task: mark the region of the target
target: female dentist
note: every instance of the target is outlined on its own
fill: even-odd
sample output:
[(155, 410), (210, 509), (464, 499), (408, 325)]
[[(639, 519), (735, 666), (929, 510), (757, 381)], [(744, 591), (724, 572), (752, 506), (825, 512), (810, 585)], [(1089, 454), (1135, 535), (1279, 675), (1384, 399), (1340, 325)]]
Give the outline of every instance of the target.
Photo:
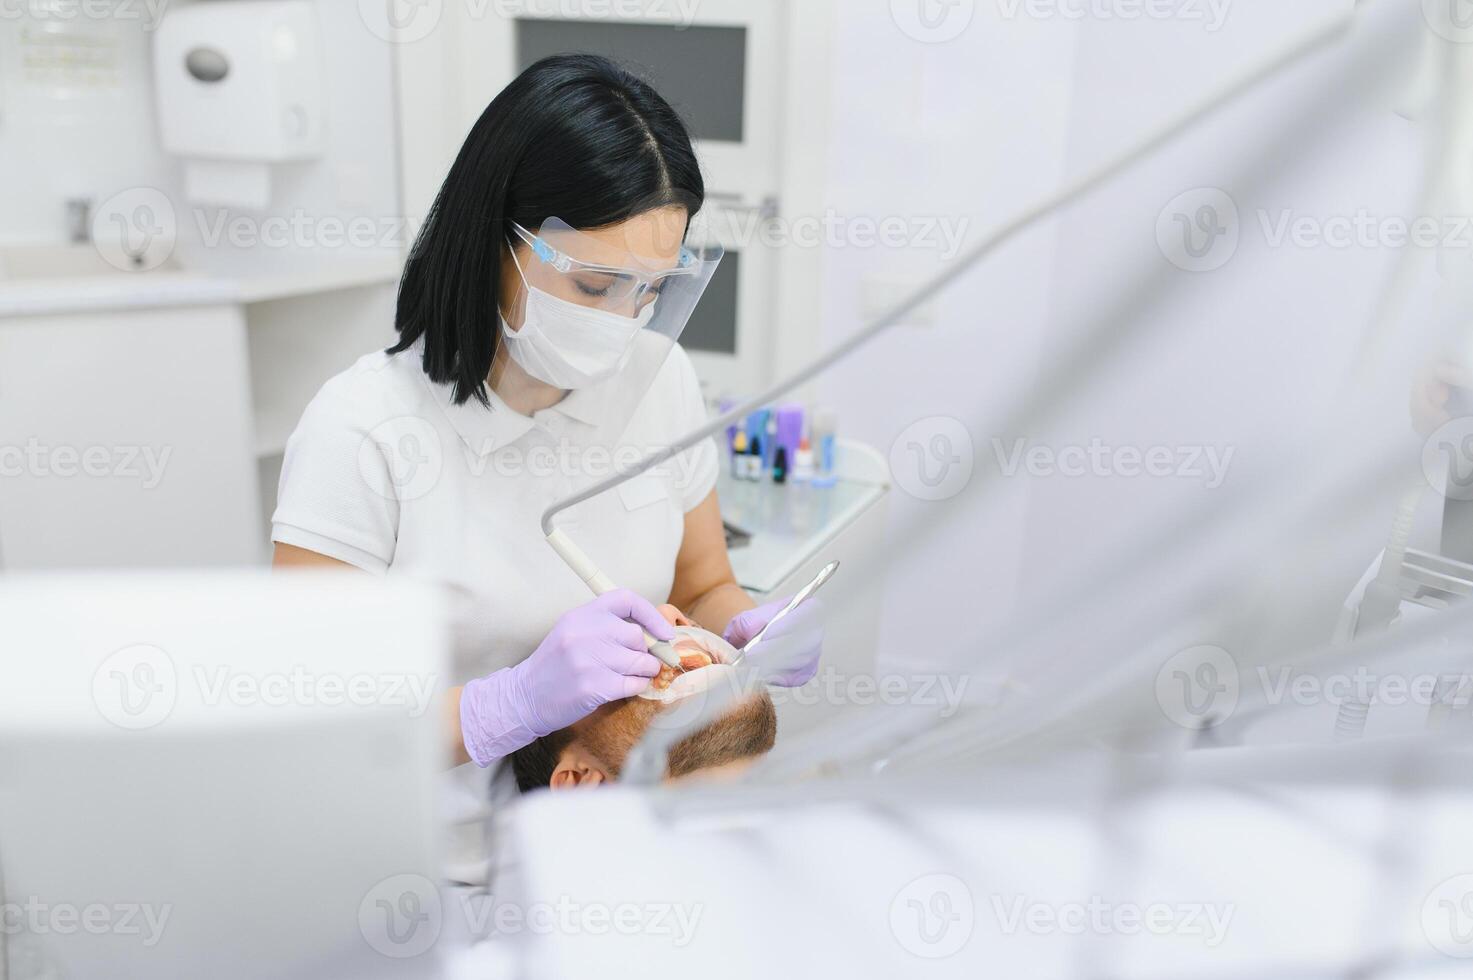
[[(740, 648), (782, 605), (781, 601), (757, 609), (733, 577), (714, 488), (718, 463), (714, 443), (706, 444), (569, 512), (577, 541), (625, 590), (589, 601), (586, 587), (555, 555), (539, 531), (540, 511), (575, 488), (575, 478), (596, 477), (691, 430), (706, 419), (696, 375), (676, 339), (720, 258), (686, 246), (689, 222), (702, 205), (705, 189), (687, 131), (672, 107), (645, 83), (601, 57), (559, 55), (531, 66), (495, 98), (469, 132), (411, 252), (400, 283), (395, 324), (400, 340), (330, 380), (309, 405), (287, 446), (273, 528), (275, 567), (346, 566), (449, 584), (473, 598), (469, 659), (455, 666), (465, 685), (452, 691), (451, 736), (458, 758), (485, 767), (532, 740), (573, 723), (603, 703), (637, 694), (661, 666), (645, 649), (641, 629), (663, 640), (673, 635), (651, 601), (669, 601)], [(806, 664), (785, 679), (800, 685), (817, 671), (817, 641)]]

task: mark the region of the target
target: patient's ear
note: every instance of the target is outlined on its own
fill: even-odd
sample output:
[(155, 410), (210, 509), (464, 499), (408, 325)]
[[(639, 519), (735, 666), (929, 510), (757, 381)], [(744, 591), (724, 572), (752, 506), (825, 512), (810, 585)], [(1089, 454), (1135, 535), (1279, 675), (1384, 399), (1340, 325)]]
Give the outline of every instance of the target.
[(574, 741), (565, 747), (559, 757), (550, 781), (550, 788), (554, 790), (570, 789), (586, 786), (593, 787), (610, 780), (604, 764), (593, 755), (585, 750), (579, 742)]

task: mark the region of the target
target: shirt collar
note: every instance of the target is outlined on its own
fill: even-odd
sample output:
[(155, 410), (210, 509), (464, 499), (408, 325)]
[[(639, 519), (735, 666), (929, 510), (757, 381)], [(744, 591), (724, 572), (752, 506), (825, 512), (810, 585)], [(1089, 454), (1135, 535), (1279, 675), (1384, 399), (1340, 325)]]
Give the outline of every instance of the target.
[[(473, 397), (460, 404), (455, 404), (453, 384), (433, 382), (421, 371), (421, 377), (448, 420), (468, 449), (483, 456), (514, 443), (531, 431), (550, 414), (563, 416), (588, 426), (596, 426), (606, 420), (613, 397), (612, 385), (617, 383), (617, 377), (589, 388), (570, 391), (560, 402), (529, 417), (508, 406), (489, 385), (483, 387), (489, 403), (484, 405)], [(422, 340), (411, 348), (415, 357), (422, 355)]]
[(547, 411), (557, 413), (584, 424), (595, 426), (606, 420), (611, 397), (610, 386), (619, 380), (617, 376), (590, 388), (572, 390), (558, 403), (550, 407)]
[[(510, 408), (486, 385), (484, 390), (490, 404), (484, 405), (473, 396), (461, 404), (455, 404), (453, 384), (433, 382), (421, 369), (420, 376), (432, 399), (458, 434), (467, 448), (478, 455), (483, 456), (514, 443), (535, 427), (534, 421)], [(407, 351), (414, 357), (423, 358), (423, 341), (422, 337)]]

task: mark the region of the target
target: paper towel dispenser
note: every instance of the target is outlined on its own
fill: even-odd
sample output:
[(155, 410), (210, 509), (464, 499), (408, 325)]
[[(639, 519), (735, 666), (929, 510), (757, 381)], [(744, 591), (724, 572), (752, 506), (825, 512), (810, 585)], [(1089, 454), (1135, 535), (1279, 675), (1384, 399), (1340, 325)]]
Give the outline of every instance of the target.
[(313, 159), (323, 153), (325, 92), (320, 32), (314, 5), (308, 0), (218, 0), (169, 10), (154, 38), (155, 89), (163, 148), (185, 159), (186, 194), (192, 202), (264, 208), (269, 202), (269, 163)]
[(185, 59), (185, 65), (190, 75), (201, 82), (212, 83), (224, 80), (229, 71), (229, 60), (223, 53), (215, 49), (202, 46), (189, 52)]

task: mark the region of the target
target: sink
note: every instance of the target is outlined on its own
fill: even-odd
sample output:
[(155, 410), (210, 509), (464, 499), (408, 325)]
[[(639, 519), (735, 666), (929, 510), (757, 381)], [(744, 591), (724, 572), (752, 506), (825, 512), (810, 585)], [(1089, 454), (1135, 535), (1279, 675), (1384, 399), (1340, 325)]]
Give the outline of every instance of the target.
[[(89, 244), (17, 246), (0, 248), (0, 280), (44, 280), (107, 277), (136, 274), (118, 268), (104, 259), (97, 249)], [(152, 272), (177, 272), (180, 268), (171, 257)]]

